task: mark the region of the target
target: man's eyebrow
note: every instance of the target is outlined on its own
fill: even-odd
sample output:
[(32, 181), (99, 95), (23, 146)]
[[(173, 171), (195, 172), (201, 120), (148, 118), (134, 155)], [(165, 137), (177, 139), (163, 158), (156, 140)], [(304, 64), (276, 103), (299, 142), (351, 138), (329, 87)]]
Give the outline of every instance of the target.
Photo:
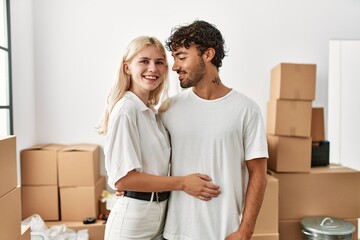
[(186, 54), (187, 53), (183, 51), (179, 51), (172, 54), (174, 56), (178, 56), (182, 54)]

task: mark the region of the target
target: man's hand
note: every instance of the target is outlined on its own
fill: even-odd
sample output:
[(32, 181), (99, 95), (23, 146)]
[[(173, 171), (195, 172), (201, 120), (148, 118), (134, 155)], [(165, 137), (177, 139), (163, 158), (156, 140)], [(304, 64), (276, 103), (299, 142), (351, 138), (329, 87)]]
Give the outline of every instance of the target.
[(208, 201), (215, 197), (216, 197), (221, 193), (220, 188), (219, 186), (212, 183), (211, 182), (212, 179), (208, 176), (204, 174), (196, 173), (195, 174), (191, 174), (186, 176), (184, 176), (183, 187), (183, 191), (192, 196), (204, 201)]
[(244, 228), (241, 228), (235, 232), (234, 232), (225, 238), (225, 240), (250, 240), (252, 236), (253, 232), (251, 229), (242, 227)]

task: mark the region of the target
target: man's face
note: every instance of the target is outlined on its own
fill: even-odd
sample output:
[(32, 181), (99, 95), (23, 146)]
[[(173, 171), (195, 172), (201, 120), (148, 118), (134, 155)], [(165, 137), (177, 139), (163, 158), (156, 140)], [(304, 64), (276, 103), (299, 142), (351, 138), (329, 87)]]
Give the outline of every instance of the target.
[(182, 88), (187, 88), (195, 86), (203, 79), (206, 71), (205, 63), (202, 57), (200, 56), (196, 47), (192, 45), (187, 49), (184, 47), (179, 48), (171, 53), (174, 58), (174, 64), (172, 70), (177, 72), (179, 76), (180, 84)]

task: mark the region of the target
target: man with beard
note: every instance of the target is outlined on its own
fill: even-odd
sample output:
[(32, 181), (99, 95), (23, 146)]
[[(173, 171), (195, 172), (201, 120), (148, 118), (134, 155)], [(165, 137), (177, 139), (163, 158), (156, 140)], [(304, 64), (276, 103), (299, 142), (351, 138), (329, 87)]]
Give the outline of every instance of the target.
[(161, 118), (170, 135), (172, 148), (171, 175), (176, 176), (182, 176), (194, 172), (201, 172), (210, 175), (214, 183), (220, 186), (222, 190), (220, 196), (209, 201), (200, 201), (180, 191), (173, 191), (171, 195), (164, 234), (165, 239), (191, 240), (250, 239), (253, 233), (256, 221), (263, 199), (266, 183), (266, 164), (268, 156), (266, 137), (263, 121), (259, 107), (255, 102), (239, 92), (224, 85), (219, 75), (219, 69), (222, 65), (222, 60), (225, 56), (224, 41), (220, 31), (213, 25), (204, 21), (194, 21), (193, 23), (175, 28), (166, 43), (166, 47), (171, 51), (174, 61), (172, 69), (178, 73), (181, 87), (187, 89), (169, 100), (169, 109), (161, 113)]

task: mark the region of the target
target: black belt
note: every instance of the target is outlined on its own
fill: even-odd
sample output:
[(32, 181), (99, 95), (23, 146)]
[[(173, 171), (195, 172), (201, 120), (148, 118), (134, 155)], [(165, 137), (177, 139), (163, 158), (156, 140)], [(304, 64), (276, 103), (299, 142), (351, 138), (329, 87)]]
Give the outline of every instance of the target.
[[(136, 199), (150, 201), (152, 193), (150, 192), (142, 192), (126, 191), (124, 195), (125, 196)], [(154, 201), (160, 202), (168, 199), (170, 195), (170, 192), (154, 192), (153, 202)]]

